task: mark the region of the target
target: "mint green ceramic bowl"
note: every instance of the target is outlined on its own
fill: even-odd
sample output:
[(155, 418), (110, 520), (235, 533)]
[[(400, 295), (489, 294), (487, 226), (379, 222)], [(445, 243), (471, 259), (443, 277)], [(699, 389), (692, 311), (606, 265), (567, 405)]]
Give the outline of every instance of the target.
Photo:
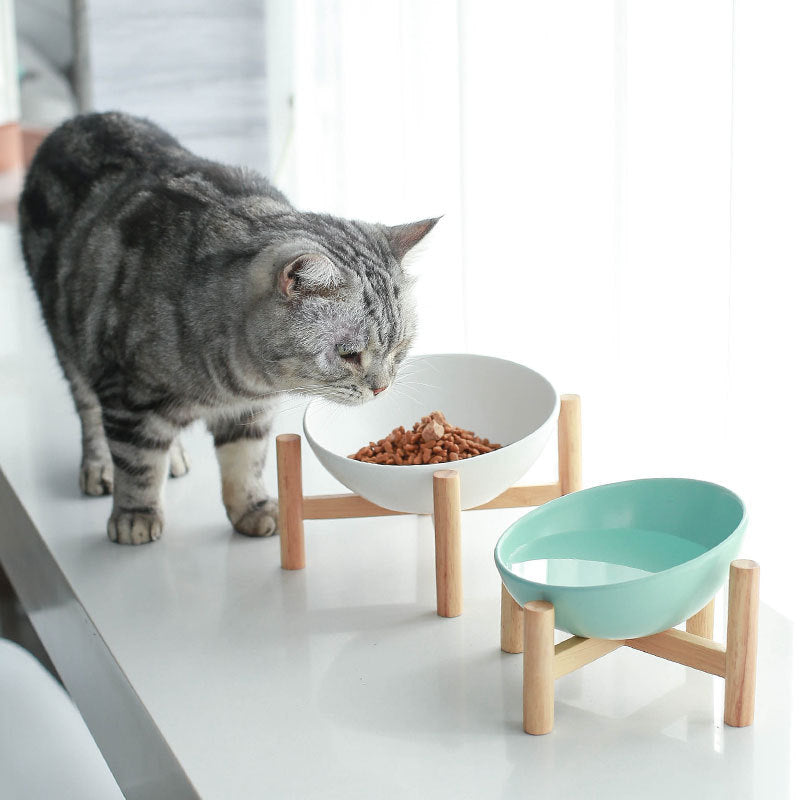
[(520, 605), (537, 599), (554, 603), (556, 628), (579, 636), (620, 639), (649, 635), (676, 626), (705, 606), (725, 581), (731, 560), (736, 559), (747, 522), (745, 506), (734, 493), (714, 483), (685, 479), (644, 479), (605, 485), (576, 492), (546, 503), (518, 520), (502, 534), (495, 549), (495, 561), (505, 586)]

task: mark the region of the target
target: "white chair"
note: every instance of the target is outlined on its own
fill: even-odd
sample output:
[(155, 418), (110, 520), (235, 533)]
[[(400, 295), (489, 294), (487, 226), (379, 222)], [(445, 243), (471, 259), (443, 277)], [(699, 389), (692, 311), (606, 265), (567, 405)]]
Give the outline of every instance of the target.
[(0, 796), (5, 800), (121, 800), (123, 796), (78, 710), (66, 692), (43, 666), (27, 651), (9, 640), (0, 638)]

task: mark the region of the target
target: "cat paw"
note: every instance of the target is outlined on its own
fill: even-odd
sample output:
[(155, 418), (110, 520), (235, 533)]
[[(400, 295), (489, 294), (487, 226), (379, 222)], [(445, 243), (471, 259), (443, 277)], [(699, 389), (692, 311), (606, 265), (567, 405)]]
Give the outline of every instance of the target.
[(138, 545), (159, 539), (163, 529), (163, 517), (159, 511), (133, 511), (115, 510), (109, 519), (107, 529), (109, 539), (113, 542), (121, 544)]
[(258, 537), (272, 536), (277, 531), (278, 513), (278, 506), (273, 500), (265, 499), (252, 505), (238, 517), (229, 509), (229, 516), (236, 531), (249, 536)]
[(169, 475), (174, 478), (183, 476), (187, 474), (190, 468), (190, 463), (187, 454), (179, 440), (175, 439), (172, 444), (169, 451)]
[(101, 496), (111, 494), (113, 490), (113, 465), (111, 461), (97, 460), (83, 461), (80, 468), (79, 479), (80, 490), (85, 494), (92, 496)]

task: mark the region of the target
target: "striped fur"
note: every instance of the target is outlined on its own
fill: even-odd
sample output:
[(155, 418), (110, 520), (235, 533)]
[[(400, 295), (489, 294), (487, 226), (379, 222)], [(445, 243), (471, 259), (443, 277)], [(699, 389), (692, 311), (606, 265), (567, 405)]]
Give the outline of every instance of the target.
[(79, 115), (58, 128), (41, 145), (28, 174), (19, 209), (23, 254), (60, 362), (71, 387), (82, 428), (81, 490), (91, 495), (113, 492), (114, 504), (107, 532), (114, 542), (138, 543), (159, 538), (163, 525), (161, 494), (165, 474), (183, 475), (189, 466), (177, 437), (181, 429), (196, 419), (205, 420), (217, 447), (226, 509), (235, 529), (253, 536), (275, 532), (276, 512), (263, 487), (262, 474), (273, 410), (281, 393), (297, 392), (347, 404), (363, 403), (390, 384), (414, 337), (415, 319), (410, 282), (401, 265), (404, 255), (435, 225), (435, 219), (391, 227), (298, 211), (260, 175), (198, 158), (151, 122), (118, 113)]

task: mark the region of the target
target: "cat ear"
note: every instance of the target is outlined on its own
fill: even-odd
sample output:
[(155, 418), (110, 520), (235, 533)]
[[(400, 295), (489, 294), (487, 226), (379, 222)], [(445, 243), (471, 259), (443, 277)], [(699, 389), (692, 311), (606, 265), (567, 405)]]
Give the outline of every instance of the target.
[(383, 229), (393, 254), (398, 261), (402, 260), (404, 256), (426, 236), (442, 217), (437, 217), (400, 225), (385, 227)]
[(295, 258), (284, 266), (278, 274), (278, 289), (281, 294), (288, 298), (303, 290), (316, 292), (334, 288), (340, 281), (341, 277), (334, 264), (326, 256), (316, 253), (306, 253)]

